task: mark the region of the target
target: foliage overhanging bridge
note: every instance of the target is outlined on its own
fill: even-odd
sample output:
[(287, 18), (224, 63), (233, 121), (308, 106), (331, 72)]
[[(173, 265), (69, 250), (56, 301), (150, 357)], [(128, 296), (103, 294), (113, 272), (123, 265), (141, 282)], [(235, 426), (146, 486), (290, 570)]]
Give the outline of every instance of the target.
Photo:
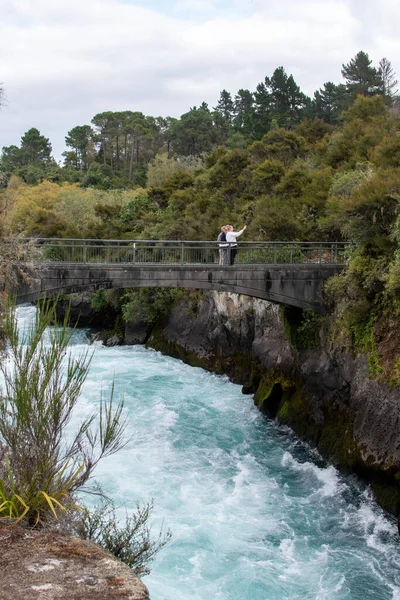
[[(34, 302), (41, 298), (111, 288), (174, 287), (231, 292), (250, 296), (293, 307), (308, 308), (316, 312), (323, 312), (323, 285), (327, 279), (344, 268), (351, 248), (350, 244), (334, 242), (242, 242), (238, 245), (234, 265), (219, 265), (219, 245), (214, 241), (119, 240), (39, 238), (24, 240), (25, 256), (19, 265), (20, 275), (16, 292), (17, 303)], [(227, 250), (229, 260), (231, 252), (230, 245)]]

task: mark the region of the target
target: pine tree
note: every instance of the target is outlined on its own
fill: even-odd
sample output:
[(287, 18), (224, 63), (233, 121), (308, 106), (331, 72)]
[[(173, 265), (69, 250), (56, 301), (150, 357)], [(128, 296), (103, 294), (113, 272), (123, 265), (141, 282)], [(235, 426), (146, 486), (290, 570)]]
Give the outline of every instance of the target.
[(341, 72), (346, 82), (347, 89), (353, 100), (358, 95), (371, 96), (377, 94), (384, 94), (384, 83), (381, 74), (376, 68), (372, 66), (372, 62), (367, 53), (360, 51), (355, 57), (351, 59), (349, 63), (343, 64)]
[(310, 101), (304, 93), (303, 94), (291, 74), (289, 77), (282, 66), (275, 69), (271, 78), (265, 77), (265, 81), (258, 85), (255, 94), (257, 133), (263, 134), (270, 130), (272, 125), (287, 128), (292, 128), (302, 120), (306, 110), (310, 106)]
[(52, 147), (49, 139), (41, 135), (38, 129), (34, 128), (30, 128), (21, 138), (21, 149), (20, 147), (22, 165), (26, 165), (30, 164), (39, 165), (50, 162), (51, 160)]
[[(92, 129), (89, 125), (85, 125), (81, 126), (76, 126), (70, 130), (65, 138), (66, 146), (73, 149), (73, 154), (75, 157), (75, 169), (88, 169), (88, 158), (87, 160), (88, 149), (93, 138), (94, 133)], [(63, 154), (66, 156), (72, 154), (68, 152)]]
[(348, 93), (345, 85), (341, 84), (337, 85), (332, 82), (326, 82), (323, 87), (318, 90), (314, 93), (314, 97), (312, 101), (312, 115), (330, 124), (334, 124), (338, 122), (340, 113), (347, 108), (351, 102), (351, 98)]
[(221, 91), (219, 100), (216, 107), (213, 109), (223, 115), (224, 119), (230, 124), (232, 121), (234, 110), (234, 103), (232, 99), (231, 94), (224, 89)]
[(234, 128), (237, 132), (241, 132), (243, 135), (251, 137), (253, 135), (254, 121), (254, 96), (248, 89), (239, 89), (234, 99), (234, 113), (233, 122)]
[(384, 56), (379, 63), (378, 73), (383, 83), (383, 93), (390, 103), (393, 97), (397, 95), (398, 90), (397, 88), (398, 82), (395, 78), (395, 73), (389, 60)]

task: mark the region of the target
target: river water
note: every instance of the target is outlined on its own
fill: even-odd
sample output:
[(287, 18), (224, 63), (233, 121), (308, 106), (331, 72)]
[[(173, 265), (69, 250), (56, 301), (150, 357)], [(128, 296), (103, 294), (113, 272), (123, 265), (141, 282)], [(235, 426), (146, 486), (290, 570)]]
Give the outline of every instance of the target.
[[(354, 478), (341, 476), (335, 468), (324, 463), (316, 452), (296, 438), (290, 431), (265, 418), (254, 406), (251, 397), (242, 395), (240, 387), (227, 380), (140, 346), (106, 348), (95, 344), (91, 367), (75, 417), (76, 421), (98, 406), (101, 391), (107, 397), (114, 380), (116, 396), (123, 394), (129, 416), (131, 440), (124, 450), (103, 462), (96, 472), (97, 478), (122, 509), (132, 509), (137, 501), (146, 502), (154, 497), (153, 529), (156, 534), (161, 525), (172, 530), (173, 538), (151, 565), (151, 574), (144, 578), (152, 600), (400, 600), (400, 543), (395, 522), (384, 514), (371, 498), (370, 492)], [(78, 330), (74, 333), (71, 351), (78, 354), (89, 344), (86, 330)], [(22, 325), (32, 318), (32, 308), (18, 308)]]

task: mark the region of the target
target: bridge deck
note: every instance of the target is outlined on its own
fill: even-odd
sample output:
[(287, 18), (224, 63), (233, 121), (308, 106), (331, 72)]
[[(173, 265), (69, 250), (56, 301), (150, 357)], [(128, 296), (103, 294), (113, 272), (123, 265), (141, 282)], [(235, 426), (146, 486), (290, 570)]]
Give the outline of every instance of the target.
[(25, 239), (26, 259), (25, 267), (20, 262), (20, 269), (30, 272), (30, 278), (21, 277), (17, 291), (17, 303), (35, 301), (39, 298), (80, 292), (114, 288), (167, 287), (225, 291), (247, 295), (291, 306), (306, 307), (318, 312), (323, 312), (323, 285), (326, 280), (344, 267), (353, 245), (333, 242), (241, 242), (235, 249), (235, 265), (218, 265), (222, 258), (229, 263), (233, 257), (231, 244), (227, 246), (225, 256), (220, 252), (221, 248), (216, 242), (155, 240), (43, 239)]

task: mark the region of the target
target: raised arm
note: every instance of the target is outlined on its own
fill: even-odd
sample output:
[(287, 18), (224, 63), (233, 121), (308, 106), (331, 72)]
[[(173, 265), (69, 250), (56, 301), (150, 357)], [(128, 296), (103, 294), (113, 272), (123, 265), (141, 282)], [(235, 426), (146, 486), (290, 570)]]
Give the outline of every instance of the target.
[(247, 227), (247, 225), (243, 225), (245, 226), (238, 232), (231, 232), (233, 236), (234, 235), (237, 238), (238, 237), (244, 232)]

